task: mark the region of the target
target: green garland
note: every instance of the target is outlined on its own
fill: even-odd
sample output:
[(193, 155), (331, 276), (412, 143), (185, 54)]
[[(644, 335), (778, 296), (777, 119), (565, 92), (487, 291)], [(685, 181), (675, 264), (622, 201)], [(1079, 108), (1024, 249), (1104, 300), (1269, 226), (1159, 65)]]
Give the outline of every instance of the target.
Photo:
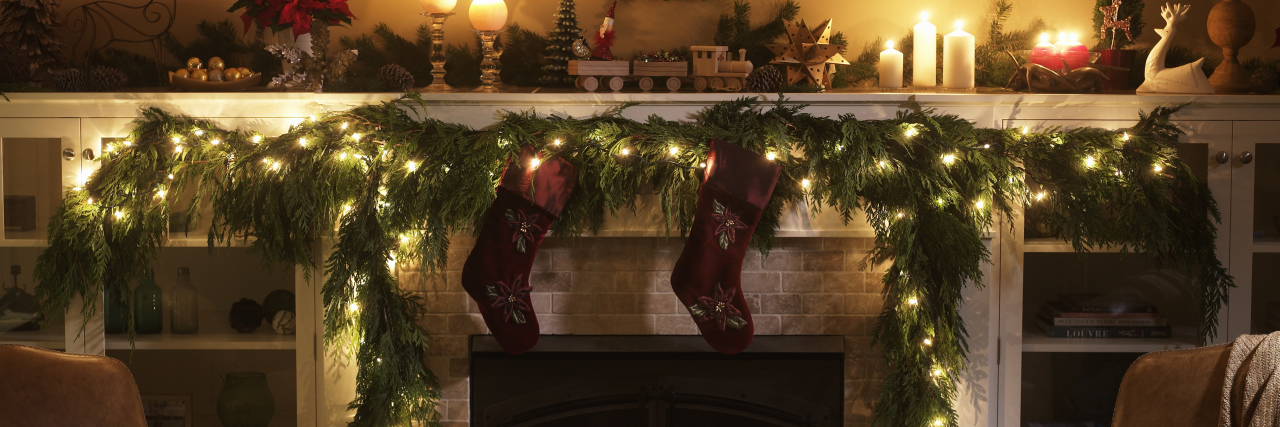
[[(993, 211), (1009, 219), (1019, 204), (1047, 210), (1046, 221), (1081, 253), (1100, 244), (1149, 255), (1162, 266), (1185, 266), (1202, 291), (1200, 338), (1206, 342), (1215, 335), (1217, 313), (1233, 283), (1214, 253), (1218, 210), (1208, 190), (1176, 156), (1177, 128), (1168, 120), (1178, 109), (1160, 108), (1125, 130), (1082, 129), (1036, 133), (980, 128), (956, 116), (907, 111), (890, 120), (861, 121), (851, 116), (815, 117), (781, 101), (769, 107), (748, 99), (719, 103), (701, 112), (692, 123), (651, 117), (642, 123), (620, 117), (621, 108), (585, 120), (514, 112), (485, 131), (424, 118), (424, 100), (412, 93), (406, 99), (333, 113), (303, 122), (275, 138), (219, 128), (216, 123), (144, 108), (127, 143), (112, 144), (99, 159), (102, 166), (84, 186), (71, 189), (49, 227), (49, 246), (39, 257), (37, 294), (50, 314), (66, 310), (74, 293), (95, 294), (108, 287), (127, 305), (130, 281), (140, 276), (165, 241), (171, 195), (194, 186), (196, 195), (186, 208), (189, 215), (212, 207), (211, 246), (246, 238), (268, 261), (311, 266), (315, 248), (324, 237), (336, 242), (324, 268), (325, 343), (331, 349), (354, 347), (358, 369), (355, 426), (388, 426), (414, 420), (436, 425), (439, 384), (422, 362), (428, 336), (416, 322), (425, 312), (418, 300), (399, 288), (391, 267), (396, 262), (418, 262), (432, 272), (444, 266), (450, 236), (479, 228), (505, 161), (523, 143), (533, 144), (547, 157), (565, 158), (580, 170), (578, 187), (554, 227), (559, 235), (576, 236), (599, 230), (607, 216), (634, 209), (636, 195), (652, 184), (659, 190), (668, 232), (685, 233), (690, 226), (709, 139), (721, 138), (761, 153), (771, 152), (785, 169), (751, 243), (764, 252), (772, 246), (783, 206), (807, 199), (814, 212), (829, 206), (849, 221), (857, 210), (865, 211), (878, 236), (870, 259), (893, 262), (883, 278), (885, 305), (873, 333), (889, 369), (875, 413), (875, 425), (956, 425), (955, 380), (966, 364), (966, 332), (958, 311), (965, 282), (982, 283), (981, 265), (990, 261), (981, 236), (993, 223)], [(81, 310), (90, 315), (97, 309), (89, 298)], [(1030, 192), (1023, 176), (1043, 187)]]

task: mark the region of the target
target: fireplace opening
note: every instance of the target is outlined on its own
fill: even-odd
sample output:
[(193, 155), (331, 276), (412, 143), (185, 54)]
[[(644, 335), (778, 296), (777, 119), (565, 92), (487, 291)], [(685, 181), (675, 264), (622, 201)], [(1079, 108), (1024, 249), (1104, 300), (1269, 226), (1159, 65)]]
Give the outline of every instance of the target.
[(471, 425), (488, 427), (663, 426), (804, 426), (821, 427), (842, 425), (844, 361), (842, 336), (758, 336), (747, 351), (731, 357), (714, 352), (699, 336), (543, 336), (531, 352), (514, 356), (503, 353), (490, 336), (473, 336), (471, 359)]

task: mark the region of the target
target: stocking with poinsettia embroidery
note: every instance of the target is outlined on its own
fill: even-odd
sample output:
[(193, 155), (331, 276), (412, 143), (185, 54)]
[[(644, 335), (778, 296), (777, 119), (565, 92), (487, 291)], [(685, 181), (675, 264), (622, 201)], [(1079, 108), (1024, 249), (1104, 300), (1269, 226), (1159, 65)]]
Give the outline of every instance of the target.
[(505, 352), (519, 354), (531, 349), (538, 341), (539, 327), (530, 299), (529, 273), (540, 245), (550, 225), (558, 216), (576, 185), (576, 171), (570, 163), (558, 158), (535, 164), (536, 152), (531, 146), (524, 146), (518, 158), (509, 160), (496, 193), (496, 198), (487, 213), (475, 245), (464, 264), (461, 281), (464, 289), (477, 304), (487, 326)]
[(746, 348), (752, 340), (754, 327), (740, 286), (742, 264), (749, 242), (764, 207), (768, 204), (781, 171), (780, 167), (758, 154), (721, 140), (712, 140), (704, 181), (701, 187), (693, 224), (684, 248), (673, 270), (671, 281), (672, 289), (694, 319), (704, 338), (715, 350), (727, 354), (736, 354)]

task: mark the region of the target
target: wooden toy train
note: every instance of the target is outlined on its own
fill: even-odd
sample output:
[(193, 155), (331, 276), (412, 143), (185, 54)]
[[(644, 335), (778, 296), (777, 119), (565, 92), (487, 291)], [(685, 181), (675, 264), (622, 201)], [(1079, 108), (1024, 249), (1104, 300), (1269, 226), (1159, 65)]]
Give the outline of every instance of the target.
[(568, 61), (569, 74), (578, 76), (575, 82), (577, 88), (590, 92), (596, 91), (603, 81), (611, 91), (620, 91), (627, 81), (636, 81), (640, 89), (647, 92), (655, 86), (654, 79), (665, 79), (665, 87), (672, 92), (678, 91), (684, 83), (691, 81), (695, 90), (700, 92), (709, 88), (713, 90), (735, 92), (743, 90), (747, 76), (753, 69), (752, 62), (745, 60), (746, 49), (739, 50), (738, 60), (734, 61), (726, 46), (691, 46), (692, 74), (688, 72), (688, 62), (602, 61)]

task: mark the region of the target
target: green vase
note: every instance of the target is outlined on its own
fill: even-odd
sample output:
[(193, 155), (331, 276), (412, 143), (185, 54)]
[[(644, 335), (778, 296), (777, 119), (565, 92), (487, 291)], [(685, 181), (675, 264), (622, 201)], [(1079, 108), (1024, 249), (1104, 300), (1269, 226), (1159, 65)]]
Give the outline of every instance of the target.
[(270, 422), (274, 414), (274, 400), (271, 392), (267, 385), (265, 374), (254, 372), (239, 372), (227, 374), (217, 400), (217, 412), (221, 424), (226, 427), (266, 427)]
[(156, 334), (161, 332), (163, 327), (162, 300), (162, 292), (154, 280), (153, 272), (149, 268), (142, 278), (141, 282), (134, 292), (135, 330), (137, 334)]
[(105, 293), (105, 311), (104, 315), (105, 325), (105, 333), (110, 334), (118, 334), (127, 332), (128, 320), (128, 309), (127, 296), (123, 296), (109, 287)]

